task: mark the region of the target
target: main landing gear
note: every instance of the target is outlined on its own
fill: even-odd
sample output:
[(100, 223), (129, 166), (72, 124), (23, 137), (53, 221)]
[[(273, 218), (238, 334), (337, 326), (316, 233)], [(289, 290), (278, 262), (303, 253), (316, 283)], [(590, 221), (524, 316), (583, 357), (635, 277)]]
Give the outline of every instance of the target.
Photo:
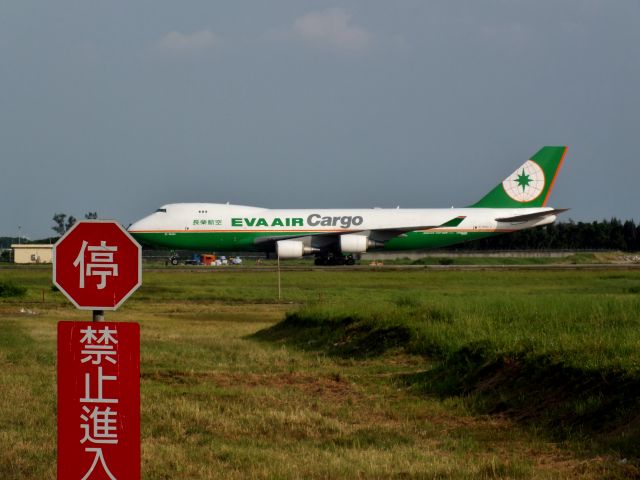
[(347, 265), (355, 265), (355, 259), (352, 254), (346, 255), (329, 253), (322, 255), (316, 256), (314, 263), (317, 266), (324, 266)]

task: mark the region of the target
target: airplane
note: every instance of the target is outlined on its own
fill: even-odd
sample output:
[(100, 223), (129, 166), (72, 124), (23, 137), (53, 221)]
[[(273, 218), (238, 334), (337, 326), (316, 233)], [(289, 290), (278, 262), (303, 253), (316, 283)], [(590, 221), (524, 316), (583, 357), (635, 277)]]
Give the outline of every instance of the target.
[[(233, 252), (250, 251), (276, 254), (279, 259), (292, 259), (314, 254), (316, 265), (353, 265), (357, 256), (368, 251), (391, 251), (432, 249), (554, 223), (557, 215), (569, 209), (556, 209), (545, 206), (567, 151), (566, 146), (545, 146), (477, 202), (465, 208), (423, 209), (271, 209), (248, 206), (210, 203), (175, 203), (165, 205), (130, 226), (128, 231), (143, 245), (174, 250), (224, 251)], [(178, 258), (172, 255), (171, 262), (177, 264)]]

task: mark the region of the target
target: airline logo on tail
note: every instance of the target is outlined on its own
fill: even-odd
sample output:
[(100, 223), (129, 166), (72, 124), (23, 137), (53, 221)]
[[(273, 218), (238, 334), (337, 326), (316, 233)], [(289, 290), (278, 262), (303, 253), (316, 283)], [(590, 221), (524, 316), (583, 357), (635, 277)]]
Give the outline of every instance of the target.
[(502, 183), (505, 192), (511, 199), (522, 203), (532, 201), (539, 197), (544, 189), (545, 183), (545, 177), (544, 172), (540, 166), (532, 160), (528, 160), (508, 177)]

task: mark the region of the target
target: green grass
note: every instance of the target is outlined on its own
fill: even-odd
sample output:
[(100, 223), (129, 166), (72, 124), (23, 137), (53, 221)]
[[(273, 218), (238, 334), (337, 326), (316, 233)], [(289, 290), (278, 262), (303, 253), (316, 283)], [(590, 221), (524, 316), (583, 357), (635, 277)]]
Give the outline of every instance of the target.
[(528, 425), (543, 428), (554, 438), (574, 440), (592, 451), (618, 451), (624, 456), (640, 457), (640, 418), (637, 413), (640, 401), (640, 296), (636, 293), (640, 276), (637, 272), (514, 272), (448, 272), (416, 273), (413, 279), (436, 280), (427, 288), (409, 282), (411, 275), (405, 271), (407, 283), (393, 292), (380, 288), (375, 296), (363, 294), (334, 299), (330, 302), (311, 302), (288, 314), (286, 321), (257, 336), (274, 341), (286, 340), (308, 350), (321, 350), (334, 355), (358, 358), (376, 357), (391, 349), (398, 349), (430, 359), (434, 364), (423, 372), (403, 378), (402, 383), (417, 391), (446, 397), (462, 395), (470, 408), (479, 413), (505, 413)]
[[(547, 355), (566, 364), (588, 369), (618, 368), (634, 373), (640, 368), (640, 271), (574, 271), (562, 272), (530, 271), (435, 272), (431, 271), (385, 271), (345, 272), (324, 271), (282, 272), (283, 300), (294, 305), (298, 315), (319, 322), (329, 322), (346, 317), (382, 324), (400, 324), (416, 333), (411, 347), (417, 352), (437, 350), (445, 356), (472, 342), (485, 343), (498, 354), (502, 352), (520, 352), (533, 355)], [(129, 300), (129, 305), (157, 304), (180, 301), (181, 308), (190, 309), (202, 302), (241, 305), (278, 303), (276, 272), (183, 272), (145, 272), (143, 287)], [(0, 280), (28, 290), (23, 299), (2, 299), (3, 304), (39, 303), (44, 295), (47, 305), (68, 305), (62, 293), (51, 291), (49, 270), (29, 269), (6, 271), (0, 270)]]
[(0, 284), (0, 297), (23, 297), (27, 291), (25, 287), (17, 286), (13, 282), (9, 281), (2, 281)]
[[(486, 359), (518, 359), (521, 376), (497, 376), (509, 389), (494, 388), (512, 404), (512, 393), (529, 394), (516, 380), (532, 378), (541, 383), (538, 370), (526, 370), (540, 358), (575, 369), (635, 376), (638, 370), (638, 325), (640, 273), (629, 271), (568, 272), (508, 271), (345, 271), (335, 270), (282, 272), (283, 302), (278, 303), (276, 272), (218, 271), (152, 271), (144, 272), (144, 286), (117, 312), (107, 312), (107, 320), (140, 321), (142, 337), (142, 434), (143, 478), (624, 478), (638, 473), (634, 459), (619, 464), (628, 443), (608, 441), (606, 451), (584, 441), (585, 430), (558, 440), (534, 417), (524, 426), (506, 410), (497, 415), (481, 413), (480, 404), (485, 401), (487, 412), (494, 413), (494, 399), (480, 389), (440, 394), (435, 390), (449, 380), (454, 390), (460, 387), (448, 374), (466, 372), (465, 361), (473, 365), (474, 352)], [(24, 298), (0, 298), (0, 479), (55, 478), (55, 326), (58, 320), (90, 319), (90, 312), (75, 311), (60, 292), (51, 291), (49, 268), (0, 269), (0, 279), (28, 289)], [(610, 393), (591, 391), (565, 401), (574, 416), (598, 416)], [(468, 385), (492, 379), (472, 370)]]
[[(390, 271), (345, 272), (326, 271), (283, 272), (283, 300), (301, 308), (299, 315), (318, 322), (329, 322), (346, 317), (382, 324), (401, 324), (416, 333), (412, 349), (418, 352), (436, 349), (445, 354), (454, 352), (471, 342), (483, 342), (496, 352), (522, 352), (534, 355), (543, 354), (573, 366), (590, 369), (617, 368), (634, 373), (640, 368), (640, 271), (579, 271), (575, 272), (501, 271), (466, 272)], [(276, 272), (149, 272), (145, 273), (143, 286), (128, 303), (133, 306), (179, 301), (188, 310), (201, 302), (241, 305), (278, 303)], [(66, 306), (67, 302), (62, 293), (50, 291), (50, 271), (41, 269), (0, 271), (0, 280), (28, 290), (24, 299), (2, 299), (3, 304), (38, 304), (44, 295), (47, 305)]]
[[(506, 252), (503, 256), (482, 256), (482, 252), (477, 252), (477, 254), (472, 256), (465, 256), (464, 254), (447, 256), (446, 253), (436, 256), (427, 256), (414, 260), (407, 258), (401, 258), (390, 260), (383, 260), (386, 265), (482, 265), (487, 266), (550, 265), (602, 264), (610, 263), (618, 260), (622, 255), (616, 252), (606, 253), (589, 253), (589, 252), (569, 254), (567, 256), (555, 257), (542, 255), (538, 256), (531, 255), (527, 256), (507, 256)], [(367, 264), (367, 261), (362, 261), (361, 264)]]
[[(412, 352), (447, 356), (472, 343), (484, 344), (494, 355), (509, 354), (522, 354), (534, 357), (543, 355), (564, 364), (585, 369), (619, 369), (636, 373), (640, 368), (640, 296), (624, 283), (612, 293), (603, 293), (610, 287), (604, 281), (601, 292), (588, 292), (594, 287), (585, 285), (582, 292), (575, 291), (578, 285), (561, 285), (565, 288), (532, 287), (521, 292), (515, 285), (510, 288), (505, 286), (496, 291), (473, 294), (471, 285), (465, 292), (450, 292), (442, 296), (420, 292), (374, 297), (365, 294), (366, 301), (353, 299), (334, 301), (329, 305), (317, 303), (306, 306), (294, 315), (299, 321), (321, 325), (342, 322), (346, 319), (374, 328), (401, 326), (411, 331), (411, 341), (407, 346)], [(508, 274), (513, 281), (518, 278)]]

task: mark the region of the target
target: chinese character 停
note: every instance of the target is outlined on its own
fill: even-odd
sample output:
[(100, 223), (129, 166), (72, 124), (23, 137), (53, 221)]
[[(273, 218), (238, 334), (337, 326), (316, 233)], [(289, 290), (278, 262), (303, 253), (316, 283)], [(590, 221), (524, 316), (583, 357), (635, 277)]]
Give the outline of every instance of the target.
[[(79, 267), (80, 272), (79, 288), (85, 288), (85, 277), (92, 276), (100, 276), (101, 280), (96, 289), (104, 289), (106, 286), (106, 276), (118, 276), (118, 264), (114, 262), (114, 253), (118, 250), (117, 246), (107, 246), (104, 240), (97, 246), (88, 246), (88, 241), (83, 241), (82, 246), (78, 255), (73, 264), (75, 267)], [(91, 253), (89, 263), (85, 263), (85, 250)]]

